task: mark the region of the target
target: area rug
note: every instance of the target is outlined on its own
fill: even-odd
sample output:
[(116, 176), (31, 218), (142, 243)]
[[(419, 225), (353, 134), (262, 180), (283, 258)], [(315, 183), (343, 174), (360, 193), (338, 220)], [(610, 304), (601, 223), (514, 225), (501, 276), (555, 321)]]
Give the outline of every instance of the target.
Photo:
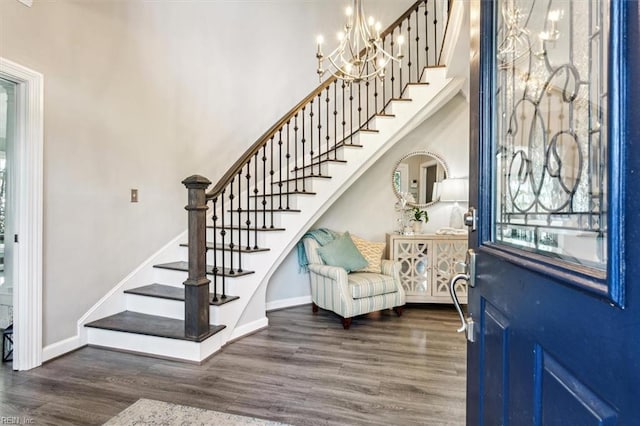
[(282, 423), (268, 421), (256, 418), (241, 416), (186, 406), (178, 405), (160, 401), (145, 399), (140, 399), (103, 425), (105, 426), (117, 426), (134, 425), (138, 426), (153, 425), (169, 426), (204, 425), (228, 426), (245, 425), (274, 426), (286, 425)]

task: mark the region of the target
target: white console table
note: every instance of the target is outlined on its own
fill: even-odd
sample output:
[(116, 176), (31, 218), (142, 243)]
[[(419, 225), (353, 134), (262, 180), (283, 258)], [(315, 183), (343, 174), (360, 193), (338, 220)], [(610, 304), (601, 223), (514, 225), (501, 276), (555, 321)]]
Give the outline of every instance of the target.
[[(400, 278), (406, 293), (406, 300), (410, 303), (453, 303), (449, 291), (449, 280), (455, 274), (454, 269), (456, 263), (464, 261), (467, 249), (467, 235), (412, 235), (386, 234), (386, 258), (401, 262)], [(456, 284), (456, 292), (460, 303), (467, 304), (467, 286), (465, 281), (461, 280)]]

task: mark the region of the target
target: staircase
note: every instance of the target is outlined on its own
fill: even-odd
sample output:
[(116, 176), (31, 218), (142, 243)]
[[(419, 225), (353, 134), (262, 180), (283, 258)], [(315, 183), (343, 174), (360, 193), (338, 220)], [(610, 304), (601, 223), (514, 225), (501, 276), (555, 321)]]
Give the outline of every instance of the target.
[(417, 2), (381, 35), (392, 50), (399, 34), (404, 34), (408, 44), (402, 67), (392, 65), (384, 81), (354, 82), (349, 86), (334, 78), (325, 81), (262, 136), (207, 193), (211, 183), (201, 176), (191, 176), (183, 182), (188, 190), (189, 231), (171, 242), (119, 284), (78, 322), (81, 339), (92, 345), (193, 362), (201, 362), (231, 341), (268, 325), (265, 313), (265, 293), (270, 277), (300, 238), (337, 198), (391, 147), (458, 93), (464, 85), (464, 79), (449, 75), (447, 67), (439, 63), (456, 41), (445, 32), (452, 19), (461, 19), (460, 2), (454, 2), (447, 21), (440, 19), (443, 9), (451, 6), (447, 0), (422, 0)]

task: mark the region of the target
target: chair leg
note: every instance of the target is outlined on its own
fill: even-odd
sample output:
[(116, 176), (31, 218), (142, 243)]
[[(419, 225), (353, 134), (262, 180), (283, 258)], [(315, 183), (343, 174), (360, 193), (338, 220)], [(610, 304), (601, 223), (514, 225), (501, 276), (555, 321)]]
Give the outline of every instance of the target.
[(403, 307), (401, 306), (396, 306), (398, 307), (394, 307), (393, 310), (397, 315), (399, 317), (401, 317), (403, 313)]
[(312, 301), (312, 311), (313, 313), (317, 313), (318, 311), (318, 306), (314, 303)]
[(342, 318), (342, 323), (343, 327), (345, 330), (349, 329), (352, 321), (352, 318)]

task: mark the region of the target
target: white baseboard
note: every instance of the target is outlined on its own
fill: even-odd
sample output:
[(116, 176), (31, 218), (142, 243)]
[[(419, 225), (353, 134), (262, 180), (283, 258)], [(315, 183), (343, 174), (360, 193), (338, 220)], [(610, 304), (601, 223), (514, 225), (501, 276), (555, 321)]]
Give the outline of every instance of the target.
[(264, 317), (264, 318), (259, 319), (243, 325), (239, 326), (235, 328), (232, 334), (227, 342), (228, 344), (234, 340), (254, 332), (267, 327), (268, 325), (268, 318)]
[(266, 310), (267, 312), (291, 307), (309, 304), (312, 302), (311, 295), (306, 296), (298, 297), (277, 300), (266, 303)]
[(79, 336), (77, 335), (52, 344), (47, 346), (43, 348), (42, 357), (42, 361), (45, 362), (77, 349), (83, 346)]

